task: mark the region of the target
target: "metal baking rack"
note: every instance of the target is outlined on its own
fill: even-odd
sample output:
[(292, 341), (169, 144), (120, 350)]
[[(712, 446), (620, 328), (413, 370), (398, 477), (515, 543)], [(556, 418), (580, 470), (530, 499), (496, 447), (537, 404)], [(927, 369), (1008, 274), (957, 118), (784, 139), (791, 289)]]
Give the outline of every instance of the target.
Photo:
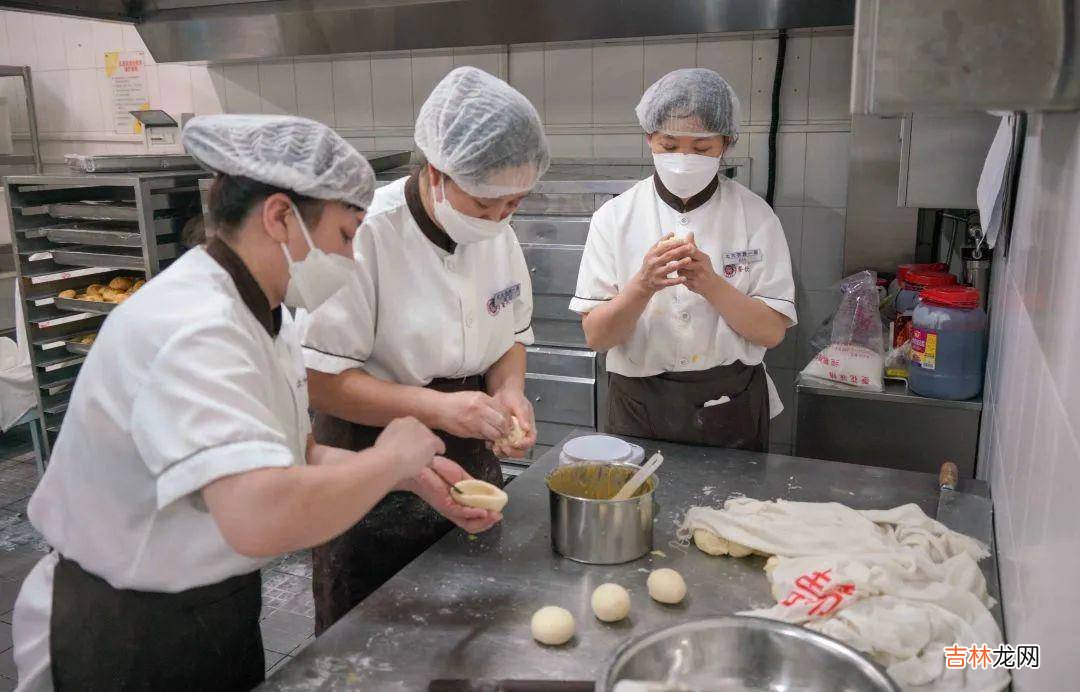
[(65, 414), (74, 381), (93, 345), (78, 343), (84, 337), (96, 332), (116, 304), (59, 297), (58, 293), (72, 288), (80, 293), (91, 283), (107, 284), (116, 276), (141, 276), (149, 279), (169, 265), (182, 251), (178, 235), (188, 219), (200, 213), (198, 180), (211, 175), (201, 169), (171, 171), (9, 176), (3, 181), (11, 222), (15, 267), (37, 390), (43, 456), (47, 459)]

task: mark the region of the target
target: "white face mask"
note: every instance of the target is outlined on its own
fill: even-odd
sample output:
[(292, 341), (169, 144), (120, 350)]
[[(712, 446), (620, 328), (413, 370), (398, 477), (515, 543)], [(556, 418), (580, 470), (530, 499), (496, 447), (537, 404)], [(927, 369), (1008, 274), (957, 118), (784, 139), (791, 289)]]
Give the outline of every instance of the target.
[(310, 248), (305, 258), (294, 262), (286, 244), (281, 244), (289, 266), (290, 279), (284, 301), (289, 308), (302, 308), (310, 312), (314, 310), (331, 297), (347, 283), (355, 269), (355, 261), (340, 255), (328, 254), (315, 246), (304, 221), (295, 205), (291, 205), (301, 230)]
[(720, 165), (720, 158), (696, 154), (666, 153), (654, 153), (653, 157), (656, 170), (664, 186), (679, 198), (686, 199), (703, 190), (717, 176)]
[(444, 182), (440, 182), (434, 202), (434, 209), (435, 219), (455, 243), (462, 244), (475, 243), (493, 238), (510, 229), (510, 217), (497, 221), (467, 216), (452, 206), (446, 195)]

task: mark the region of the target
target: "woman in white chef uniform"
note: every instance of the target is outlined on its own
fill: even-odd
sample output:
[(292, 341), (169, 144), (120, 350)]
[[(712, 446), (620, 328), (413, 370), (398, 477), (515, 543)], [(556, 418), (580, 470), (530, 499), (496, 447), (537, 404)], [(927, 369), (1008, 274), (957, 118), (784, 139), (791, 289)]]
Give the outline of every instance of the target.
[(311, 442), (306, 381), (296, 329), (283, 304), (314, 309), (354, 276), (351, 239), (372, 195), (374, 180), (370, 166), (350, 145), (323, 125), (296, 117), (210, 116), (193, 119), (182, 136), (187, 150), (217, 174), (209, 203), (218, 235), (204, 248), (192, 249), (109, 316), (79, 376), (49, 467), (29, 504), (29, 518), (54, 549), (27, 576), (14, 611), (15, 657), (22, 689), (250, 689), (265, 677), (258, 617), (261, 605), (260, 568), (277, 555), (324, 542), (350, 526), (389, 491), (409, 489), (434, 502), (460, 523), (491, 520), (487, 513), (455, 508), (446, 484), (467, 477), (457, 465), (435, 456), (444, 449), (437, 437), (415, 419), (393, 422), (370, 450), (359, 453), (320, 446)]
[(721, 159), (738, 137), (739, 103), (732, 89), (717, 73), (706, 69), (682, 69), (662, 77), (646, 91), (636, 110), (653, 155), (656, 173), (602, 206), (593, 216), (571, 309), (583, 315), (583, 326), (590, 347), (605, 352), (610, 385), (606, 430), (615, 433), (669, 441), (766, 451), (770, 419), (783, 409), (762, 363), (765, 350), (781, 343), (786, 329), (795, 324), (794, 286), (785, 235), (775, 214), (760, 197), (733, 180), (718, 175)]
[[(355, 450), (370, 444), (389, 420), (402, 415), (415, 416), (439, 434), (447, 446), (446, 454), (477, 478), (502, 486), (498, 455), (522, 457), (535, 441), (533, 410), (524, 394), (525, 346), (533, 341), (531, 281), (508, 217), (548, 167), (548, 149), (539, 116), (527, 99), (503, 81), (474, 67), (455, 68), (437, 85), (418, 113), (414, 139), (427, 160), (415, 174), (377, 190), (372, 210), (357, 235), (355, 246), (361, 280), (305, 319), (304, 360), (308, 367), (317, 441)], [(346, 534), (313, 552), (316, 631), (320, 633), (447, 532), (451, 525), (408, 494), (393, 493)], [(517, 418), (525, 435), (511, 441), (512, 418)]]

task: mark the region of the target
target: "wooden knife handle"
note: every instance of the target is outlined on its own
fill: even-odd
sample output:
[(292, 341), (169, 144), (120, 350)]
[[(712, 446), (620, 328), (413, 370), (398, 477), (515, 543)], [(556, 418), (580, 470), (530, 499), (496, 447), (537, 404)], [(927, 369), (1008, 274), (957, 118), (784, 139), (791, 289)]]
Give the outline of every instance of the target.
[(959, 474), (958, 468), (954, 462), (947, 461), (942, 464), (939, 474), (939, 487), (955, 490), (958, 482)]

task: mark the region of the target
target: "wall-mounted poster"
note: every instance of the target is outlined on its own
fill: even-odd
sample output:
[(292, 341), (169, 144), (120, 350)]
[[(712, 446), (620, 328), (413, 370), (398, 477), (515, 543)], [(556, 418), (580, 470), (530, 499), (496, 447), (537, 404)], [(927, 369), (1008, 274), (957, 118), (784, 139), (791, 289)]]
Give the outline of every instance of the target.
[(113, 129), (118, 134), (142, 134), (142, 125), (130, 115), (130, 111), (139, 110), (146, 110), (150, 108), (145, 69), (144, 56), (141, 51), (118, 51), (105, 53), (105, 72), (111, 88), (112, 101)]

